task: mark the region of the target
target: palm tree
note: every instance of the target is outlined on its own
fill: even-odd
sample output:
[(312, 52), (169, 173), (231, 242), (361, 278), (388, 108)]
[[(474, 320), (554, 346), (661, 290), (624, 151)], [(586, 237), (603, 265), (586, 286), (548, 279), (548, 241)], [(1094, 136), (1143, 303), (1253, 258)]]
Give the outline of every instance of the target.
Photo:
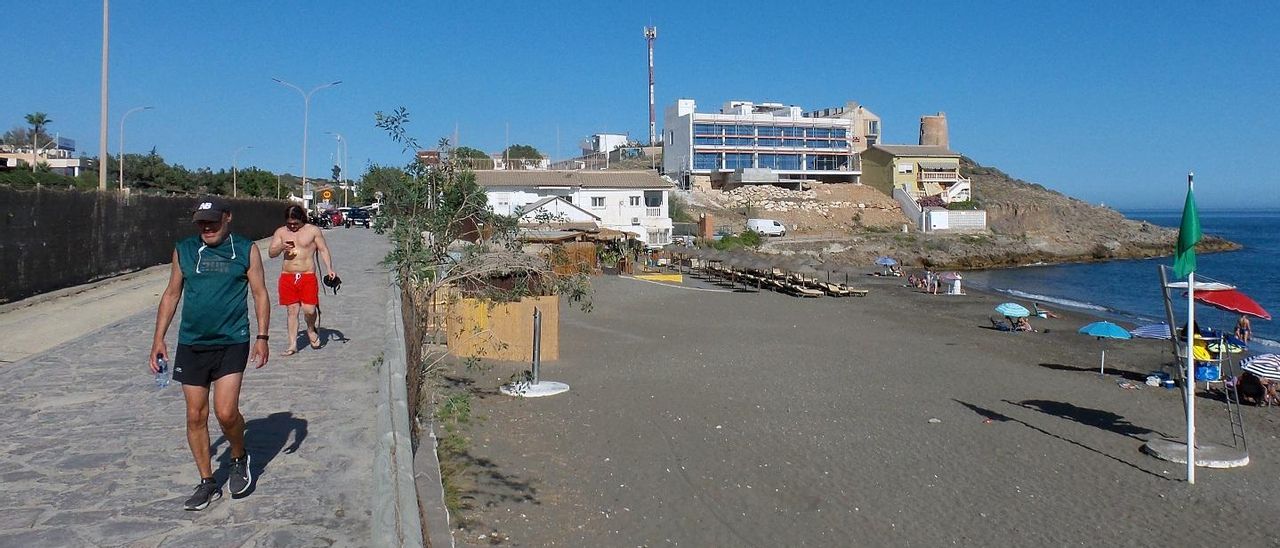
[(46, 126), (54, 121), (47, 117), (46, 113), (40, 112), (25, 115), (26, 122), (31, 125), (32, 129), (32, 171), (35, 172), (37, 165), (37, 142), (38, 136), (45, 126)]

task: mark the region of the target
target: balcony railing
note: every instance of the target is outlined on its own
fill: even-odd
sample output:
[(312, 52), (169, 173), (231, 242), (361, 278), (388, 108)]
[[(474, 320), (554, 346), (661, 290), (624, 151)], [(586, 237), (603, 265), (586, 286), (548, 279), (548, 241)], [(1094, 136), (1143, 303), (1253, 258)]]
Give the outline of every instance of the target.
[(662, 217), (662, 207), (646, 207), (646, 217)]
[(969, 182), (969, 179), (960, 176), (958, 172), (938, 171), (921, 171), (918, 175), (918, 180), (924, 182)]

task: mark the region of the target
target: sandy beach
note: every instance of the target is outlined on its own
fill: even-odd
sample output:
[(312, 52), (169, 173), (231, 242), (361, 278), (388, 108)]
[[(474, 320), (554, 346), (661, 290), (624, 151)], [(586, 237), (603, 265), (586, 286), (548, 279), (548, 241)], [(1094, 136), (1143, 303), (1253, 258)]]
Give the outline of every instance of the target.
[[(1039, 333), (1011, 333), (989, 329), (994, 306), (1008, 298), (971, 292), (964, 296), (929, 295), (902, 286), (903, 278), (864, 277), (850, 284), (872, 289), (869, 297), (802, 299), (774, 293), (726, 293), (700, 281), (673, 288), (632, 278), (597, 277), (593, 312), (562, 311), (561, 360), (544, 363), (543, 378), (571, 384), (570, 393), (543, 399), (512, 399), (493, 389), (527, 364), (499, 363), (483, 374), (453, 373), (476, 392), (470, 437), (471, 481), (467, 482), (465, 528), (454, 533), (463, 545), (592, 546), (1143, 545), (1274, 545), (1271, 523), (1280, 505), (1270, 493), (1280, 486), (1276, 410), (1244, 407), (1252, 464), (1233, 470), (1199, 469), (1196, 486), (1184, 483), (1185, 466), (1157, 460), (1140, 452), (1143, 441), (1160, 436), (1182, 437), (1184, 425), (1180, 391), (1144, 386), (1140, 378), (1170, 359), (1166, 341), (1099, 341), (1075, 332), (1094, 318), (1059, 309), (1060, 319), (1035, 319)], [(1197, 412), (1201, 441), (1231, 442), (1225, 403), (1202, 395)], [(1108, 375), (1098, 375), (1099, 352), (1108, 348)]]

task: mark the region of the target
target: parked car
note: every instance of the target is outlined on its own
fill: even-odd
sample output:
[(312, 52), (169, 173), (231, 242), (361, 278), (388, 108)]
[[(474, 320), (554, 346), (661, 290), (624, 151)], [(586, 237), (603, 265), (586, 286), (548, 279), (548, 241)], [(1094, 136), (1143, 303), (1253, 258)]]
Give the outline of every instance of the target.
[(786, 232), (784, 225), (778, 221), (770, 219), (761, 219), (757, 218), (747, 220), (746, 228), (753, 231), (766, 236), (785, 236)]
[(362, 226), (365, 228), (371, 228), (372, 220), (368, 211), (361, 208), (354, 208), (346, 213), (345, 227), (349, 228), (354, 225), (357, 226)]
[(331, 209), (322, 214), (323, 216), (328, 217), (329, 227), (336, 227), (341, 226), (345, 223), (342, 213), (335, 209)]

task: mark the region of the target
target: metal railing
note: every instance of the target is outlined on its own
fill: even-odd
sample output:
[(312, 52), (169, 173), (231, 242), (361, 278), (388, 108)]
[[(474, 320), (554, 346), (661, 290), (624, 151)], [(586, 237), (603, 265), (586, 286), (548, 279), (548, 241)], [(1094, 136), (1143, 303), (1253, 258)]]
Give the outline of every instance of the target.
[(547, 170), (551, 169), (551, 162), (548, 158), (527, 159), (479, 158), (459, 158), (455, 160), (462, 166), (472, 170)]

